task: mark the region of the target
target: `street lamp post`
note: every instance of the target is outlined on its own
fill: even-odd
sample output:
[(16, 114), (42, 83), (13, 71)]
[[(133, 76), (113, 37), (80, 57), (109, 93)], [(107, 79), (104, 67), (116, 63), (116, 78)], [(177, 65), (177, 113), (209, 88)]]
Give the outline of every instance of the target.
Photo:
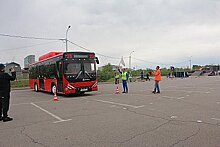
[(66, 52), (68, 51), (67, 47), (68, 49), (67, 43), (68, 41), (67, 36), (68, 30), (69, 30), (71, 26), (69, 25), (66, 31), (66, 37), (65, 42), (66, 40)]
[(191, 64), (192, 60), (192, 58), (191, 60), (192, 56), (190, 56), (190, 61), (189, 59), (190, 65), (190, 70), (192, 70)]
[(133, 50), (130, 54), (129, 59), (129, 69), (131, 69), (131, 55), (134, 51)]

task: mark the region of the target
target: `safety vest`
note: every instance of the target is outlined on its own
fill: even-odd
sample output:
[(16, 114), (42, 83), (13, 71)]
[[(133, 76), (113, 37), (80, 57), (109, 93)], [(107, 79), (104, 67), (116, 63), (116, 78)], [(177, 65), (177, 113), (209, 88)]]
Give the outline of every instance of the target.
[(124, 80), (127, 80), (127, 72), (122, 72), (122, 78), (120, 79)]
[(157, 81), (161, 81), (161, 74), (160, 69), (159, 69), (155, 71), (154, 76), (154, 80)]
[(118, 78), (121, 76), (117, 75), (115, 77), (116, 79), (120, 79)]

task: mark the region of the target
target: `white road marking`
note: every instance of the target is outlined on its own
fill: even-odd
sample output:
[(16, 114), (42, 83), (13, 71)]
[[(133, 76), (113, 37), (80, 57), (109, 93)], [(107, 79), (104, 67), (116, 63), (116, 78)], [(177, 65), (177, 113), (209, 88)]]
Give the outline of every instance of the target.
[(215, 102), (218, 104), (220, 104), (220, 102)]
[(16, 104), (11, 104), (11, 106), (15, 106), (24, 105), (30, 105), (30, 103), (18, 103)]
[(195, 93), (204, 93), (209, 94), (211, 92), (209, 91), (204, 91), (206, 92), (202, 91), (195, 91), (181, 90), (162, 90), (165, 91), (178, 91), (182, 92)]
[(220, 118), (210, 118), (214, 120), (220, 121)]
[(167, 96), (163, 96), (161, 97), (172, 99), (183, 99), (185, 97), (173, 97)]
[(178, 97), (180, 98), (176, 98), (179, 99), (184, 99), (184, 97)]
[(65, 120), (61, 118), (58, 116), (57, 116), (54, 114), (48, 111), (37, 105), (33, 103), (29, 103), (32, 105), (38, 108), (51, 116), (58, 120), (58, 121), (53, 122), (55, 123), (62, 122), (71, 120), (72, 119)]
[[(39, 101), (27, 103), (23, 103), (11, 104), (11, 106), (15, 106), (24, 105), (28, 105), (32, 103), (36, 103), (34, 104), (39, 103), (45, 103), (50, 102), (53, 100), (51, 99), (52, 100)], [(79, 97), (81, 98), (77, 98), (65, 99), (59, 99), (59, 101), (66, 101), (71, 100), (75, 100), (78, 99), (76, 100), (81, 99), (88, 99), (84, 97)]]
[(202, 121), (201, 120), (197, 120), (197, 123), (202, 123)]
[(66, 120), (56, 121), (52, 123), (58, 123), (68, 121), (72, 120), (73, 119), (68, 119)]
[(117, 105), (129, 107), (136, 108), (140, 108), (145, 106), (146, 105), (137, 106), (126, 104), (119, 103), (108, 101), (101, 100), (95, 99), (94, 98), (95, 101), (99, 102), (112, 104)]
[(171, 119), (173, 119), (177, 118), (177, 116), (171, 116)]

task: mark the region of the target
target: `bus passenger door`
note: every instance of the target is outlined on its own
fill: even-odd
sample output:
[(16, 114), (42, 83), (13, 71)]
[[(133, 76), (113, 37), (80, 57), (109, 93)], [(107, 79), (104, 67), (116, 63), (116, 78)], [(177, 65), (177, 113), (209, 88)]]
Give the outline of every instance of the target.
[(59, 92), (63, 92), (64, 88), (63, 87), (63, 67), (62, 69), (63, 66), (61, 61), (60, 61), (56, 63), (57, 71), (57, 83), (58, 89), (57, 87), (58, 91)]
[(40, 87), (40, 89), (44, 89), (45, 88), (44, 85), (44, 78), (40, 78), (39, 81), (40, 85), (39, 83)]
[(43, 90), (45, 89), (44, 80), (44, 74), (45, 70), (44, 72), (44, 66), (42, 65), (40, 66), (39, 67), (39, 85), (40, 87), (39, 88)]

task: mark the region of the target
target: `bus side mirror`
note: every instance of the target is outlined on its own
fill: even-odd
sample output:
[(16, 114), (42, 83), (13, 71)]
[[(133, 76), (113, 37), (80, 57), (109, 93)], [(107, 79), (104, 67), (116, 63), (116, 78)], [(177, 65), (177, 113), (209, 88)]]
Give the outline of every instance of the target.
[(96, 63), (99, 64), (99, 60), (98, 57), (95, 57)]

